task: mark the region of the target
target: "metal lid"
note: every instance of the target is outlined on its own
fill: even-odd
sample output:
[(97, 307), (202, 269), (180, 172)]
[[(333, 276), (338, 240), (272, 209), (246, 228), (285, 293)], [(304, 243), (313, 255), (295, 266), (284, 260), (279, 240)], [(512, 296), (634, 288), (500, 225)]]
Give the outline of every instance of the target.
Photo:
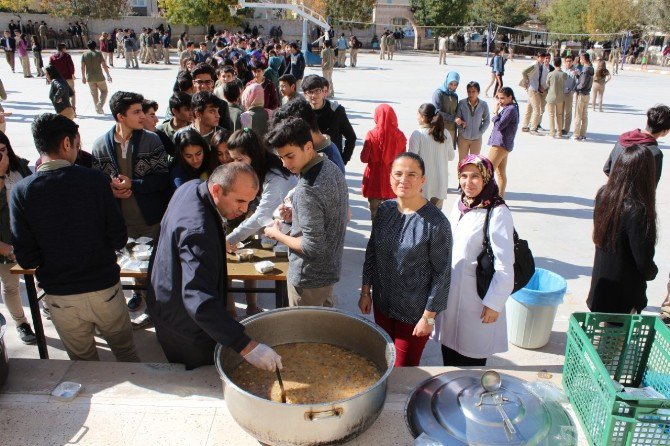
[[(548, 401), (543, 401), (525, 387), (526, 381), (501, 373), (502, 385), (500, 391), (493, 393), (486, 392), (481, 385), (481, 372), (474, 370), (464, 370), (445, 373), (434, 377), (419, 385), (410, 398), (407, 405), (407, 419), (410, 429), (415, 437), (423, 433), (447, 446), (474, 445), (506, 445), (549, 444), (549, 439), (562, 437), (562, 428), (566, 426), (572, 427), (571, 420), (559, 404)], [(510, 419), (516, 432), (511, 433), (505, 428), (497, 401)]]

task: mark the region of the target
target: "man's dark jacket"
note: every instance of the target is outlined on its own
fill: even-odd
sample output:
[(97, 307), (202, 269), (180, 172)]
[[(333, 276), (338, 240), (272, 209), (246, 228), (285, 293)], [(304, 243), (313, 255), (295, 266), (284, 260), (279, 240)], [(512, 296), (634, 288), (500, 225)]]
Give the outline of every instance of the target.
[(321, 132), (330, 136), (331, 140), (337, 147), (340, 151), (345, 165), (351, 159), (356, 141), (356, 134), (346, 114), (344, 107), (334, 102), (325, 99), (323, 108), (318, 110), (314, 110), (317, 116), (319, 128)]
[(174, 194), (162, 221), (159, 239), (150, 268), (150, 282), (147, 298), (148, 312), (162, 338), (171, 337), (180, 345), (189, 345), (196, 349), (211, 349), (212, 358), (216, 342), (240, 352), (251, 340), (245, 335), (243, 326), (232, 318), (226, 310), (227, 288), (227, 271), (225, 247), (225, 236), (221, 217), (214, 205), (206, 182), (192, 180), (179, 187)]

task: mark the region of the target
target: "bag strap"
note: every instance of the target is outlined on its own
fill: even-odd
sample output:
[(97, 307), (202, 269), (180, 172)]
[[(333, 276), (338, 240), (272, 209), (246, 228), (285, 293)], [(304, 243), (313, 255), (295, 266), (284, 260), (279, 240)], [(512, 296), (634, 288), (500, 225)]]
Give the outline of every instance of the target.
[(489, 228), (491, 213), (493, 206), (489, 207), (487, 210), (483, 232), (484, 230), (484, 236), (482, 244), (483, 248), (490, 248)]

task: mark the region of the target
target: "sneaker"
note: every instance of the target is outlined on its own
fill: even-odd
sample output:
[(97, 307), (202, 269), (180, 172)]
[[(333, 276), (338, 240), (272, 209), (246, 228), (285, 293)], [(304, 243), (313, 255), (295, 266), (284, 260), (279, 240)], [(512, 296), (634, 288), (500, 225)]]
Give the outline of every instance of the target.
[(538, 125), (536, 129), (536, 131), (545, 132), (546, 132), (548, 131), (540, 126), (542, 125)]
[(142, 314), (135, 318), (131, 320), (131, 323), (133, 330), (141, 329), (152, 325), (152, 321), (149, 315), (145, 313), (142, 313)]
[(529, 134), (536, 136), (544, 136), (544, 134), (540, 133), (536, 130), (530, 130)]
[(21, 340), (25, 344), (30, 345), (36, 343), (36, 337), (33, 331), (28, 323), (24, 323), (16, 327), (17, 332)]
[(568, 135), (568, 131), (564, 130), (561, 131), (561, 136), (566, 136)]
[(141, 306), (142, 302), (142, 298), (139, 294), (133, 293), (131, 299), (127, 302), (127, 306), (129, 310), (134, 311), (138, 309)]
[(103, 108), (101, 107), (96, 107), (96, 112), (99, 114), (104, 114)]
[(50, 311), (47, 307), (43, 306), (40, 309), (40, 310), (42, 317), (48, 320), (51, 320), (51, 315)]
[(528, 132), (530, 131), (529, 127), (522, 127), (522, 132)]

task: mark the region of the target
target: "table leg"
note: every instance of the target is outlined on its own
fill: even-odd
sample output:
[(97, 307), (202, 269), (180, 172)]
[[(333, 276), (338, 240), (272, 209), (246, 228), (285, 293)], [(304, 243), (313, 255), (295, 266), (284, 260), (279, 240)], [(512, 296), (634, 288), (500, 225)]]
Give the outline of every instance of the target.
[(276, 305), (276, 308), (288, 307), (289, 303), (288, 301), (287, 282), (285, 281), (281, 281), (277, 280), (275, 283)]
[(25, 274), (24, 277), (25, 284), (29, 302), (30, 311), (32, 316), (34, 329), (37, 340), (38, 351), (41, 359), (49, 359), (48, 355), (46, 339), (43, 327), (35, 283), (33, 274)]

